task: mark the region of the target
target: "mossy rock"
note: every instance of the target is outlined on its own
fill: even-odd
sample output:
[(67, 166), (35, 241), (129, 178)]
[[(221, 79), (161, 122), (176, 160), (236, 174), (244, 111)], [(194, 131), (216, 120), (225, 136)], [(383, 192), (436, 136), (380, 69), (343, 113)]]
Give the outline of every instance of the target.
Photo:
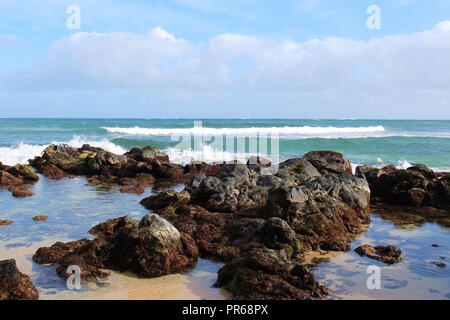
[(299, 163), (295, 165), (292, 169), (293, 172), (299, 174), (301, 174), (304, 167), (304, 163), (300, 162)]
[(34, 221), (46, 221), (48, 218), (48, 216), (44, 215), (38, 215), (40, 216), (36, 216), (32, 218)]

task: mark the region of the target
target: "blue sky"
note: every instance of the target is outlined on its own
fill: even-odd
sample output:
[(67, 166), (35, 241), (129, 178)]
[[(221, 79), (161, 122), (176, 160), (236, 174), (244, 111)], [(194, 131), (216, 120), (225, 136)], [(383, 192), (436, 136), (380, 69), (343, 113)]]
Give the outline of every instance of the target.
[[(0, 117), (170, 117), (354, 118), (450, 118), (450, 10), (450, 0), (392, 0), (388, 1), (334, 0), (235, 1), (189, 0), (156, 1), (56, 0), (41, 1), (33, 0), (1, 0), (0, 8)], [(381, 30), (369, 30), (366, 25), (368, 5), (378, 5), (381, 10)], [(69, 30), (66, 26), (68, 5), (78, 5), (81, 11), (81, 30)]]

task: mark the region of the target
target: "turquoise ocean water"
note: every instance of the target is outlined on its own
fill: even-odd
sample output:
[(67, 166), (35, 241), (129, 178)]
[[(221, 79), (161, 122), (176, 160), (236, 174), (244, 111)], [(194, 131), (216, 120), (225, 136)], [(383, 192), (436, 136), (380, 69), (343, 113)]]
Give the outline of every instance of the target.
[[(439, 170), (450, 170), (450, 121), (406, 120), (288, 120), (274, 119), (268, 120), (246, 119), (199, 119), (203, 128), (194, 128), (194, 120), (181, 119), (0, 119), (0, 161), (10, 165), (27, 160), (41, 153), (45, 146), (53, 142), (63, 142), (75, 146), (80, 146), (85, 142), (121, 154), (133, 147), (142, 147), (148, 145), (153, 145), (167, 152), (173, 162), (185, 163), (197, 157), (200, 152), (203, 161), (228, 160), (232, 152), (224, 146), (225, 151), (205, 145), (191, 153), (177, 149), (177, 141), (172, 135), (202, 134), (232, 137), (246, 136), (258, 133), (267, 133), (276, 134), (279, 138), (279, 159), (300, 156), (308, 151), (328, 149), (342, 152), (354, 164), (382, 165), (393, 164), (402, 168), (412, 163), (422, 163)], [(249, 154), (242, 154), (237, 157), (244, 158)]]

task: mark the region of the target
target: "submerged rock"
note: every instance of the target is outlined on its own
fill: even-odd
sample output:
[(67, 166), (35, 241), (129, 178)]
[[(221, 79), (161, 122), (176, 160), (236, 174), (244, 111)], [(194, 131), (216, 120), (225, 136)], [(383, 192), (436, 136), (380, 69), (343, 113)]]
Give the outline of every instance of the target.
[(39, 298), (39, 294), (36, 288), (30, 280), (28, 276), (20, 272), (17, 267), (14, 259), (8, 260), (0, 261), (0, 300), (36, 300)]
[(51, 246), (38, 249), (33, 257), (34, 261), (40, 264), (52, 263), (58, 265), (57, 272), (60, 277), (66, 278), (70, 275), (65, 272), (70, 265), (79, 265), (82, 279), (88, 279), (93, 280), (110, 274), (103, 269), (110, 269), (122, 271), (131, 271), (142, 277), (154, 277), (186, 271), (194, 267), (198, 258), (198, 250), (196, 244), (189, 235), (180, 232), (165, 219), (155, 214), (149, 214), (139, 220), (128, 217), (123, 217), (109, 220), (94, 227), (90, 232), (98, 237), (92, 240), (84, 239), (67, 243), (58, 242)]
[(8, 190), (11, 192), (14, 197), (18, 198), (22, 198), (29, 197), (33, 195), (34, 195), (34, 193), (28, 190), (21, 187), (10, 187)]
[(355, 251), (361, 256), (366, 256), (369, 258), (383, 262), (387, 264), (393, 264), (398, 262), (403, 259), (402, 252), (399, 248), (391, 245), (387, 246), (373, 246), (367, 244), (356, 248)]
[(32, 218), (34, 221), (46, 221), (48, 218), (48, 216), (44, 215), (38, 215), (40, 216), (36, 216)]
[(13, 223), (13, 221), (9, 220), (0, 220), (0, 226), (7, 226)]

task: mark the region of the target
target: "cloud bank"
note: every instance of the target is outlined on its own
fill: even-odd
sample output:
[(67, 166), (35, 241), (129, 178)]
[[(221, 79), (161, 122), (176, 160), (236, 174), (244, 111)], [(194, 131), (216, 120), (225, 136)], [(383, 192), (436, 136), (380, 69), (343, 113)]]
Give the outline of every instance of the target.
[(268, 93), (290, 102), (307, 97), (311, 101), (325, 98), (329, 104), (346, 103), (353, 106), (362, 105), (365, 100), (394, 105), (400, 102), (414, 105), (417, 99), (438, 105), (449, 103), (450, 93), (450, 21), (443, 21), (430, 30), (411, 34), (390, 36), (364, 41), (341, 38), (312, 39), (304, 42), (297, 42), (276, 38), (267, 38), (236, 34), (222, 34), (201, 43), (194, 43), (186, 39), (180, 39), (158, 26), (145, 34), (111, 32), (107, 33), (77, 33), (54, 43), (47, 57), (35, 62), (29, 69), (7, 72), (5, 84), (11, 91), (22, 92), (101, 90), (134, 90), (142, 92), (157, 92), (160, 98), (166, 95), (185, 98), (196, 93), (206, 95), (214, 92), (227, 96), (238, 95), (244, 100), (251, 100), (257, 92)]
[[(235, 34), (222, 34), (204, 43), (194, 44), (184, 39), (177, 38), (160, 27), (155, 28), (146, 34), (118, 33), (77, 33), (53, 44), (48, 57), (34, 63), (29, 70), (17, 70), (9, 74), (8, 81), (13, 89), (26, 91), (63, 89), (124, 88), (199, 89), (219, 89), (300, 91), (363, 90), (374, 92), (397, 90), (449, 90), (450, 68), (450, 21), (438, 23), (432, 30), (406, 35), (390, 36), (365, 42), (342, 38), (312, 39), (302, 43), (276, 39), (271, 39)], [(237, 61), (246, 61), (245, 66), (234, 67), (246, 69), (236, 76), (231, 67)]]

